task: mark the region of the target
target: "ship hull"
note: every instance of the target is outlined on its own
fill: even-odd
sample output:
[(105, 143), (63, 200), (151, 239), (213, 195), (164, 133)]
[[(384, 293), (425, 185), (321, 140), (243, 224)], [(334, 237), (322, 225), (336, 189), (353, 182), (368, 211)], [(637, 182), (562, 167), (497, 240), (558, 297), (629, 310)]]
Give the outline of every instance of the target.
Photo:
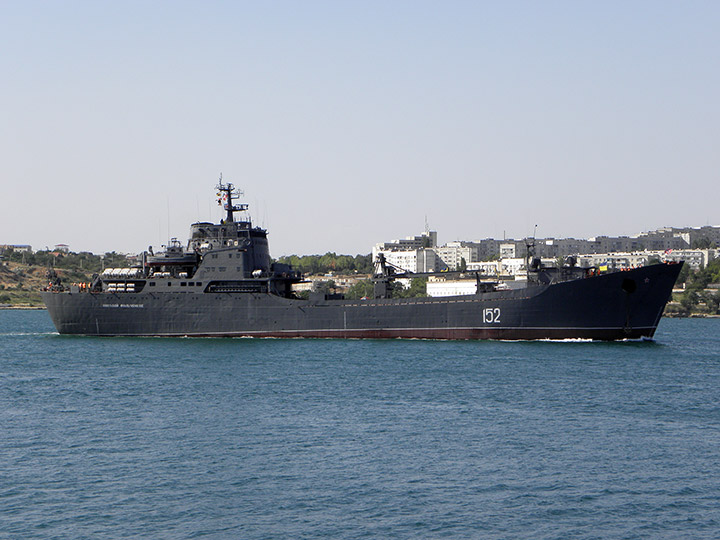
[(453, 297), (396, 299), (308, 301), (284, 298), (266, 293), (169, 293), (149, 292), (133, 293), (45, 292), (42, 298), (59, 333), (104, 336), (139, 336), (369, 338), (478, 339), (523, 340), (550, 339), (579, 339), (610, 340), (652, 338), (682, 265), (659, 264), (636, 269), (547, 285), (532, 285), (527, 288)]

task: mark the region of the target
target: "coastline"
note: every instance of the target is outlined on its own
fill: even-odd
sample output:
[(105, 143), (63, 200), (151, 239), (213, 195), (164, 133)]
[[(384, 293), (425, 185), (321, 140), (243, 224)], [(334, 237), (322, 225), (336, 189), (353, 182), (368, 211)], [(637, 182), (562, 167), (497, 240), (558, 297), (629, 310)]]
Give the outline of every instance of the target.
[(663, 314), (663, 317), (668, 318), (720, 318), (720, 314), (695, 313), (691, 313), (686, 315), (670, 314)]

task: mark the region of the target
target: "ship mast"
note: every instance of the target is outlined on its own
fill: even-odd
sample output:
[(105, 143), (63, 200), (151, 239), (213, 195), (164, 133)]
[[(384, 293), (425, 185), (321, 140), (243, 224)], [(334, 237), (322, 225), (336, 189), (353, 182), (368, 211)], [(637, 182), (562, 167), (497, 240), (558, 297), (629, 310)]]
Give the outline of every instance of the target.
[(536, 224), (533, 231), (532, 242), (526, 237), (526, 275), (530, 280), (530, 274), (531, 270), (538, 270), (540, 265), (539, 262), (536, 268), (535, 265), (535, 252), (536, 240), (537, 224)]
[(233, 183), (228, 183), (224, 184), (222, 181), (222, 175), (221, 173), (217, 187), (218, 193), (218, 204), (222, 206), (227, 212), (225, 223), (234, 223), (233, 211), (246, 211), (248, 208), (248, 204), (233, 204), (233, 197), (238, 197), (243, 195), (243, 191), (235, 189)]

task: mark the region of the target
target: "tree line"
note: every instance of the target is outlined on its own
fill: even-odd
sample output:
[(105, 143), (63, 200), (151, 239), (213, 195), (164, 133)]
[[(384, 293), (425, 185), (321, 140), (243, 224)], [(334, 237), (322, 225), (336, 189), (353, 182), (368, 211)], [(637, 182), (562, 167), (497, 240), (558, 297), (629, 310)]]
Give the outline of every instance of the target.
[(98, 255), (88, 252), (62, 252), (46, 250), (38, 251), (31, 253), (10, 249), (4, 251), (1, 258), (6, 261), (29, 265), (78, 271), (88, 275), (101, 272), (106, 267), (125, 267), (131, 265), (126, 255), (113, 252), (108, 252), (103, 255)]
[[(9, 248), (2, 253), (0, 259), (10, 262), (25, 264), (32, 266), (52, 267), (61, 269), (80, 270), (89, 275), (93, 273), (100, 273), (104, 268), (130, 266), (130, 262), (126, 255), (114, 252), (108, 252), (102, 255), (98, 255), (88, 252), (62, 252), (47, 250), (41, 250), (31, 253), (13, 250)], [(346, 255), (329, 252), (323, 255), (291, 255), (278, 258), (277, 262), (291, 265), (295, 269), (307, 274), (326, 274), (331, 272), (338, 274), (370, 274), (373, 270), (371, 255)]]
[(293, 269), (298, 270), (306, 274), (326, 274), (331, 272), (338, 274), (370, 274), (373, 270), (371, 255), (338, 255), (333, 252), (329, 252), (323, 255), (305, 255), (301, 256), (295, 255), (283, 256), (277, 259), (277, 262), (291, 265)]
[[(405, 288), (399, 283), (392, 283), (392, 296), (396, 298), (425, 297), (427, 296), (426, 290), (427, 278), (421, 277), (411, 279), (409, 287)], [(371, 279), (361, 279), (343, 292), (345, 298), (350, 299), (372, 298), (374, 294), (374, 284)], [(314, 288), (315, 292), (330, 293), (338, 292), (338, 288), (334, 280), (321, 281), (316, 283)], [(305, 298), (309, 298), (309, 292), (305, 291), (298, 296)]]
[(720, 290), (708, 289), (708, 285), (720, 283), (720, 259), (715, 259), (705, 267), (695, 271), (690, 270), (689, 265), (685, 264), (678, 277), (677, 284), (685, 284), (685, 290), (677, 298), (680, 306), (668, 310), (669, 314), (687, 315), (694, 313), (720, 314)]

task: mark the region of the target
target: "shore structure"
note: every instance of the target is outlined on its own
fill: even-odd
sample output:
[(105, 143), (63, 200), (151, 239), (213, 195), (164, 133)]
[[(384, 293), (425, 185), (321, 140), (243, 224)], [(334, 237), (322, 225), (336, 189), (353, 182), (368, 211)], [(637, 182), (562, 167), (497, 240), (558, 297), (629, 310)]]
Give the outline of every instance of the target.
[[(533, 255), (542, 259), (545, 265), (570, 256), (576, 257), (579, 266), (596, 266), (607, 265), (617, 269), (647, 264), (652, 260), (664, 262), (686, 262), (694, 271), (720, 257), (720, 249), (708, 246), (720, 246), (720, 227), (705, 226), (693, 228), (668, 228), (632, 236), (609, 237), (601, 236), (589, 239), (559, 238), (533, 238)], [(420, 235), (375, 244), (372, 249), (373, 261), (381, 253), (389, 263), (411, 272), (436, 272), (465, 269), (493, 275), (525, 273), (525, 263), (528, 258), (527, 241), (510, 239), (500, 240), (491, 238), (474, 241), (452, 241), (438, 246), (438, 232), (427, 230)]]

